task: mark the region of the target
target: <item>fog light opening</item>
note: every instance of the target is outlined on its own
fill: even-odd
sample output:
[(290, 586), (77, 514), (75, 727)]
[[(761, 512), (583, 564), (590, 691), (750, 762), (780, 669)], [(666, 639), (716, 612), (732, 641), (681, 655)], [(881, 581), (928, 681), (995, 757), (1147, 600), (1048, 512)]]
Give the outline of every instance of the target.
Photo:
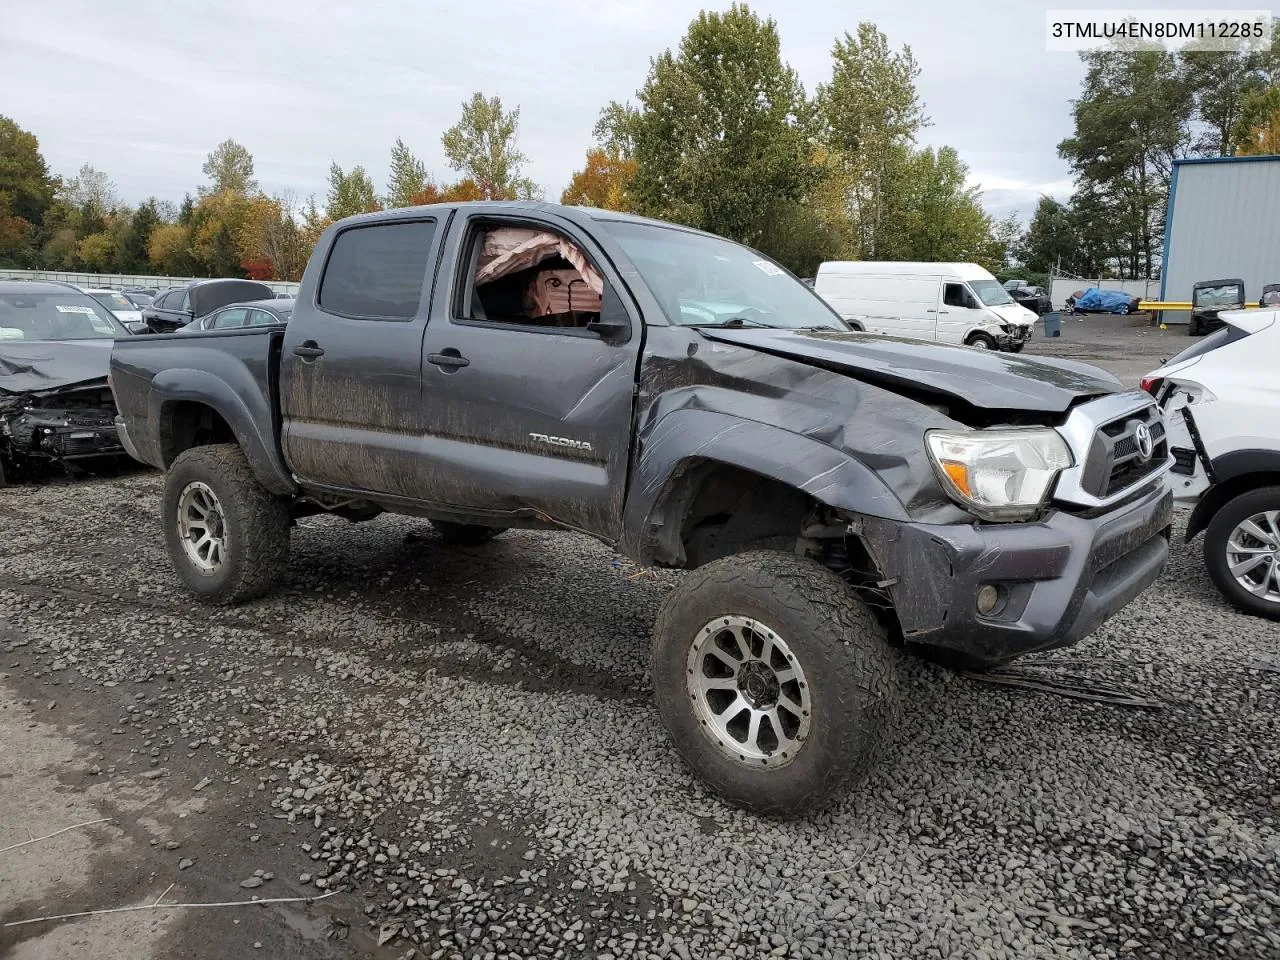
[(977, 592), (976, 607), (978, 614), (985, 617), (998, 614), (1005, 604), (1006, 594), (1003, 587), (992, 584), (983, 584)]

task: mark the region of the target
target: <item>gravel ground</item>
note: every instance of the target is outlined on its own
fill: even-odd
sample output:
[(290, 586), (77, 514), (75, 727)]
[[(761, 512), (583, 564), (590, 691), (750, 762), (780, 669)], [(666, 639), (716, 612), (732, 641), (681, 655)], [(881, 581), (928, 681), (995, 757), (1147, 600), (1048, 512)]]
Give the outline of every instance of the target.
[[(335, 895), (318, 904), (170, 912), (119, 956), (212, 957), (739, 957), (1034, 958), (1280, 956), (1280, 787), (1277, 783), (1280, 630), (1227, 609), (1203, 575), (1198, 546), (1178, 544), (1162, 581), (1077, 649), (1035, 659), (1162, 701), (1162, 710), (1136, 710), (987, 685), (914, 660), (906, 662), (906, 709), (895, 752), (825, 814), (793, 823), (764, 820), (727, 808), (700, 788), (670, 748), (652, 707), (646, 645), (656, 606), (679, 574), (644, 572), (580, 537), (515, 531), (482, 548), (447, 548), (420, 522), (389, 516), (358, 526), (322, 517), (300, 522), (285, 586), (275, 597), (231, 610), (193, 606), (179, 590), (160, 546), (157, 474), (125, 471), (117, 476), (4, 490), (0, 505), (0, 746), (18, 729), (66, 746), (44, 772), (60, 794), (94, 809), (33, 808), (0, 768), (0, 848), (100, 814), (122, 837), (87, 829), (0, 855), (0, 955), (28, 958), (66, 956), (65, 930), (100, 952), (98, 920), (4, 928), (3, 923), (43, 915), (151, 902), (171, 883), (170, 902)], [(42, 887), (64, 843), (88, 839), (85, 868)]]

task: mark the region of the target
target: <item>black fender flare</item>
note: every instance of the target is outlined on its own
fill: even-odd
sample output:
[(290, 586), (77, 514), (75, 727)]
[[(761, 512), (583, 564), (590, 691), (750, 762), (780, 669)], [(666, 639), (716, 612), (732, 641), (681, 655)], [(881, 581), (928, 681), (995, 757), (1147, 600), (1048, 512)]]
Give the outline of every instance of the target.
[[(171, 408), (180, 401), (204, 405), (218, 414), (230, 427), (254, 474), (267, 490), (278, 495), (294, 495), (297, 487), (285, 466), (276, 446), (274, 431), (276, 417), (256, 383), (246, 383), (240, 391), (220, 376), (204, 370), (176, 368), (162, 371), (154, 378), (149, 399), (149, 421), (161, 425), (161, 436), (172, 416)], [(167, 470), (173, 458), (164, 456), (163, 441), (159, 452), (165, 460), (163, 466)], [(264, 424), (269, 433), (263, 435)]]
[[(1188, 520), (1185, 537), (1189, 541), (1206, 529), (1212, 518), (1224, 504), (1247, 489), (1280, 482), (1280, 451), (1263, 449), (1244, 449), (1229, 452), (1213, 459), (1210, 464), (1210, 473), (1215, 483), (1195, 506)], [(1249, 477), (1257, 477), (1257, 483), (1249, 483)]]
[(671, 412), (650, 426), (640, 438), (638, 458), (631, 474), (624, 514), (622, 549), (627, 555), (652, 559), (681, 479), (691, 465), (711, 462), (742, 469), (779, 482), (800, 491), (833, 508), (864, 515), (899, 521), (910, 519), (901, 501), (878, 475), (858, 459), (817, 440), (778, 427), (714, 411), (685, 408)]

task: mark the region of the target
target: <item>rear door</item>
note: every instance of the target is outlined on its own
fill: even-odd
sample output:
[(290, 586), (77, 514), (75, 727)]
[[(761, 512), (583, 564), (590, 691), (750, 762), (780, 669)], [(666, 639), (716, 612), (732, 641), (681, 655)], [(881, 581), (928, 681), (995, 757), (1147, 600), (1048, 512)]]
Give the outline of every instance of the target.
[(344, 227), (333, 237), (317, 283), (308, 287), (309, 299), (299, 298), (284, 337), (281, 365), (282, 437), (287, 461), (296, 475), (307, 483), (428, 500), (434, 483), (422, 460), (421, 352), (440, 230), (435, 217), (376, 219)]
[[(464, 510), (535, 513), (606, 538), (619, 534), (629, 452), (636, 369), (642, 337), (639, 314), (617, 294), (623, 288), (612, 266), (587, 234), (560, 218), (494, 216), (459, 212), (444, 262), (456, 264), (440, 277), (426, 334), (422, 370), (425, 449), (444, 499)], [(552, 235), (565, 243), (568, 259), (558, 253), (490, 280), (488, 252), (509, 247), (503, 229)], [(609, 335), (586, 327), (593, 315), (620, 323), (620, 329)], [(584, 278), (594, 270), (602, 286), (597, 292)], [(578, 270), (570, 260), (585, 256), (587, 271)]]

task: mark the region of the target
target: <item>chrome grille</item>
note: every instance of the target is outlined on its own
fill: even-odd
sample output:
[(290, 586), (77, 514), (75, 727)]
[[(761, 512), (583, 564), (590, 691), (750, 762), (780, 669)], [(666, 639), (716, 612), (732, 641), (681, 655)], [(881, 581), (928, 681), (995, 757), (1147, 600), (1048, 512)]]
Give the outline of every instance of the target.
[[(1172, 464), (1163, 418), (1151, 397), (1143, 392), (1135, 391), (1101, 398), (1075, 408), (1060, 432), (1071, 448), (1075, 465), (1061, 474), (1054, 495), (1056, 500), (1088, 507), (1106, 506), (1149, 484), (1168, 470)], [(1136, 437), (1141, 426), (1151, 433), (1151, 455), (1144, 458)]]

